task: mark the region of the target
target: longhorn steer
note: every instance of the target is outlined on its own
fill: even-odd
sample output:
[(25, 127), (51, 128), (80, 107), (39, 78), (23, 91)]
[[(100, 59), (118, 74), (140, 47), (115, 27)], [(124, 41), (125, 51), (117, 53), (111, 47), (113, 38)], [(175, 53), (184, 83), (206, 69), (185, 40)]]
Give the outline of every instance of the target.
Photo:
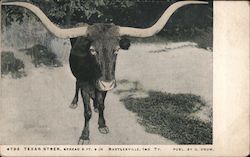
[(115, 69), (117, 54), (120, 48), (123, 49), (128, 49), (130, 45), (129, 41), (125, 38), (123, 38), (124, 36), (139, 37), (147, 37), (152, 36), (157, 33), (163, 28), (170, 17), (178, 8), (190, 4), (207, 4), (207, 2), (195, 1), (181, 1), (183, 2), (178, 2), (170, 6), (153, 26), (144, 29), (128, 27), (123, 27), (111, 24), (101, 24), (87, 25), (75, 28), (62, 29), (53, 24), (39, 8), (31, 4), (23, 2), (6, 2), (1, 5), (12, 5), (24, 7), (32, 11), (41, 21), (51, 33), (60, 38), (70, 38), (72, 46), (69, 59), (71, 70), (76, 79), (76, 86), (75, 95), (70, 106), (72, 108), (76, 108), (78, 100), (78, 92), (81, 91), (81, 95), (84, 103), (84, 109), (85, 125), (79, 140), (78, 144), (82, 144), (89, 143), (89, 122), (92, 113), (90, 105), (90, 99), (93, 99), (95, 111), (99, 111), (99, 117), (98, 121), (99, 127), (99, 131), (104, 134), (108, 134), (109, 130), (105, 123), (104, 114), (104, 102), (107, 91), (108, 91), (116, 87), (115, 74)]

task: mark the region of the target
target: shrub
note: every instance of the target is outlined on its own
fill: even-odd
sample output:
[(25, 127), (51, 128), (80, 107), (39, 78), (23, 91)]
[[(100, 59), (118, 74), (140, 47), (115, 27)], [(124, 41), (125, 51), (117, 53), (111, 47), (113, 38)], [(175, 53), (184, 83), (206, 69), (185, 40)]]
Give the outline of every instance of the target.
[(213, 29), (211, 28), (209, 28), (204, 31), (200, 29), (195, 30), (198, 32), (198, 35), (194, 38), (194, 42), (196, 42), (198, 46), (198, 47), (206, 49), (213, 50)]
[(62, 64), (57, 58), (56, 54), (48, 50), (48, 48), (42, 45), (41, 45), (37, 44), (39, 45), (34, 45), (33, 47), (26, 49), (25, 48), (26, 54), (31, 56), (32, 62), (35, 66), (36, 67), (40, 66), (42, 64), (46, 65), (44, 66), (54, 67), (58, 67), (62, 66)]
[(24, 71), (24, 66), (25, 68), (23, 61), (19, 59), (15, 58), (14, 54), (12, 53), (14, 52), (2, 52), (1, 55), (1, 75), (6, 75), (10, 73), (13, 78), (20, 78), (27, 75), (26, 74)]

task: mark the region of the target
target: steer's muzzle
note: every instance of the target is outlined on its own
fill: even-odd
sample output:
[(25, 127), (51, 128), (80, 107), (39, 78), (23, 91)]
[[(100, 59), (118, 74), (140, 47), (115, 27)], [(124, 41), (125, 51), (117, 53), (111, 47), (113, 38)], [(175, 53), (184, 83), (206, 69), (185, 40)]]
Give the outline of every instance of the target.
[(116, 87), (116, 81), (115, 80), (107, 81), (102, 80), (98, 80), (96, 83), (97, 87), (100, 91), (108, 91)]

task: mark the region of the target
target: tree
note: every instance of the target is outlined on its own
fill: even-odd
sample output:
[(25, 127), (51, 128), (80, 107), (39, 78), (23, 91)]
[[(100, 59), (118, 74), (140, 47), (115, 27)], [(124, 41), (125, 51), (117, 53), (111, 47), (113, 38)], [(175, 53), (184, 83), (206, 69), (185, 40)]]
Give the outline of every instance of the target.
[(58, 24), (66, 26), (73, 25), (80, 22), (92, 23), (101, 22), (111, 22), (113, 21), (112, 14), (109, 13), (108, 10), (114, 10), (120, 8), (118, 9), (124, 10), (135, 6), (137, 2), (130, 0), (131, 1), (118, 0), (114, 1), (110, 0), (76, 0), (72, 1), (66, 0), (60, 0), (44, 1), (42, 2), (38, 0), (29, 0), (36, 5), (37, 5), (48, 15), (51, 20)]

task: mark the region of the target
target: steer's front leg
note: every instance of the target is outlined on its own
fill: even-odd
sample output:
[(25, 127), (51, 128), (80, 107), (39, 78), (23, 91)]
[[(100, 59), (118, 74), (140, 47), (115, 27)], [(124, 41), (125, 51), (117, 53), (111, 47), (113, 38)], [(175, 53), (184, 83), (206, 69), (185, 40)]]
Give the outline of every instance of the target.
[(104, 103), (106, 95), (107, 92), (96, 91), (96, 96), (95, 98), (98, 104), (99, 116), (98, 123), (99, 127), (98, 128), (100, 133), (105, 134), (107, 134), (109, 131), (108, 126), (107, 128), (106, 123), (104, 117)]
[(89, 134), (89, 122), (91, 118), (92, 114), (91, 108), (90, 105), (90, 97), (87, 92), (86, 92), (82, 89), (81, 88), (81, 93), (84, 105), (84, 113), (85, 121), (84, 128), (83, 130), (80, 138), (78, 144), (88, 144), (90, 143)]

